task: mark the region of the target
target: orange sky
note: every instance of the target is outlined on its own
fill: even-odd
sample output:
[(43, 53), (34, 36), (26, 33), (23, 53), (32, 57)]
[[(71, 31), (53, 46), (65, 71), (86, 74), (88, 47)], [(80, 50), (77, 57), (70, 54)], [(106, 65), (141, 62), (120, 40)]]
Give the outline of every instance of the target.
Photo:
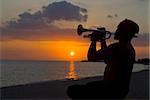
[(36, 60), (69, 60), (71, 58), (70, 53), (72, 51), (76, 52), (75, 53), (74, 59), (78, 60), (85, 59), (86, 59), (86, 56), (88, 44), (86, 43), (77, 42), (67, 41), (17, 41), (9, 42), (10, 41), (1, 43), (3, 49), (2, 50), (2, 59), (9, 59), (18, 60), (16, 59), (25, 60), (29, 60), (27, 59)]
[[(9, 41), (1, 42), (2, 52), (1, 50), (2, 54), (1, 59), (16, 60), (69, 60), (71, 59), (70, 52), (73, 51), (75, 52), (75, 56), (73, 58), (76, 60), (85, 60), (87, 56), (88, 46), (89, 48), (90, 43), (82, 42), (64, 41), (29, 41), (15, 40), (11, 42)], [(146, 57), (146, 56), (149, 51), (149, 47), (142, 47), (138, 46), (140, 47), (135, 47), (136, 53), (137, 54), (136, 57), (138, 58), (142, 57)]]

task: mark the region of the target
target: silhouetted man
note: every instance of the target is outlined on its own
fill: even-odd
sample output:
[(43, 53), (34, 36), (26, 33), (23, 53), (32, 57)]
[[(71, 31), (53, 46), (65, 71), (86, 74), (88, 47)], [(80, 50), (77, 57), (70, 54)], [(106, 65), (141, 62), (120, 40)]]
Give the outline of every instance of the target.
[[(92, 33), (91, 40), (92, 41), (88, 52), (88, 60), (91, 61), (104, 60), (107, 65), (105, 69), (104, 75), (104, 79), (101, 81), (92, 82), (88, 83), (85, 85), (74, 85), (69, 87), (68, 90), (68, 94), (71, 98), (80, 99), (95, 99), (99, 98), (104, 99), (120, 99), (125, 98), (129, 90), (129, 85), (132, 72), (133, 65), (135, 60), (135, 51), (131, 43), (131, 41), (135, 36), (136, 38), (135, 33), (138, 33), (139, 29), (139, 26), (134, 22), (130, 20), (126, 19), (119, 24), (115, 33), (114, 39), (119, 41), (108, 46), (107, 47), (105, 39), (99, 38), (97, 33), (95, 32)], [(99, 40), (102, 48), (96, 52), (96, 44)], [(105, 37), (105, 34), (102, 36)]]

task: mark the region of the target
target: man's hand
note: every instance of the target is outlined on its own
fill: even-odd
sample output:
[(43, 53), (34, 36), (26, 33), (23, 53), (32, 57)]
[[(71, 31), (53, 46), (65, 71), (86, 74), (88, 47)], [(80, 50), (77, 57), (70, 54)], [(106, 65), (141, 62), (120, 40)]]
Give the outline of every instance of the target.
[(100, 32), (102, 33), (95, 31), (97, 32), (92, 32), (94, 33), (90, 34), (90, 37), (91, 41), (100, 41), (105, 40), (106, 35), (105, 31), (104, 33)]

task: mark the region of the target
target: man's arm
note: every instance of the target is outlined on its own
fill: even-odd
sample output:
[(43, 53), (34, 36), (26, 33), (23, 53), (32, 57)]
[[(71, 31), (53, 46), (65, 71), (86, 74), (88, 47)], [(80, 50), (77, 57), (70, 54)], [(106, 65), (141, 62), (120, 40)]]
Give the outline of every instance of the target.
[(88, 55), (88, 61), (96, 61), (96, 41), (92, 41), (89, 48), (88, 53), (87, 57)]
[(96, 59), (99, 60), (103, 60), (107, 57), (109, 52), (108, 53), (108, 48), (105, 40), (101, 40), (100, 45), (101, 45), (101, 49), (97, 51), (96, 52)]
[(101, 50), (103, 50), (107, 48), (107, 45), (105, 40), (101, 40), (100, 45), (101, 43)]
[(107, 45), (105, 40), (103, 40), (99, 43), (101, 44), (101, 49), (97, 51), (96, 50), (96, 41), (92, 41), (88, 51), (88, 61), (95, 61), (100, 60), (104, 60), (107, 54)]

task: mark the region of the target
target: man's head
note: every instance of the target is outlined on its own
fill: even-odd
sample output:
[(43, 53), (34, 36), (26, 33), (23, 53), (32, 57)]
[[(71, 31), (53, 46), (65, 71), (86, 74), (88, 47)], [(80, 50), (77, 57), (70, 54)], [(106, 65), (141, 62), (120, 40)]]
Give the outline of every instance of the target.
[(135, 34), (139, 32), (139, 26), (134, 22), (130, 20), (126, 19), (121, 22), (120, 23), (117, 28), (117, 30), (116, 30), (114, 39), (119, 40), (130, 40), (134, 37), (136, 37)]

